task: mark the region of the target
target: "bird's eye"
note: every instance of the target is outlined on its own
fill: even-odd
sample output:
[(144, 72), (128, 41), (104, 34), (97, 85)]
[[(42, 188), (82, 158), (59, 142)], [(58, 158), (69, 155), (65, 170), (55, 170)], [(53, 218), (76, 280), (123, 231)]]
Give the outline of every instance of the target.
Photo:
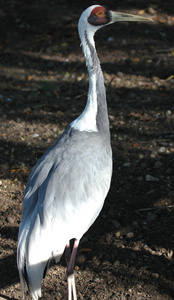
[(104, 16), (104, 12), (101, 10), (99, 11), (95, 14), (99, 17), (103, 17)]

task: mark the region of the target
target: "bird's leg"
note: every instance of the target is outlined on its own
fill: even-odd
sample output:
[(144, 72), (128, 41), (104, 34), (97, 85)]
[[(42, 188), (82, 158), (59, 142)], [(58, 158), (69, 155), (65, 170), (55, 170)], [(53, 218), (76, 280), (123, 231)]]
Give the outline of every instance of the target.
[[(75, 239), (73, 247), (70, 258), (68, 265), (67, 271), (68, 289), (68, 300), (71, 300), (73, 294), (73, 299), (76, 300), (77, 300), (76, 289), (75, 285), (74, 272), (74, 268), (76, 256), (79, 243), (79, 242), (80, 241)], [(67, 254), (67, 260), (68, 258), (70, 249), (70, 245), (69, 244), (67, 248), (66, 246)]]
[(72, 294), (73, 296), (73, 300), (77, 300), (77, 296), (76, 292), (75, 281), (74, 274), (73, 274), (69, 276), (68, 277), (68, 300), (72, 300)]
[[(71, 254), (71, 249), (70, 240), (69, 242), (66, 246), (65, 251), (65, 259), (67, 264), (67, 268), (70, 262)], [(70, 281), (74, 278), (69, 279), (71, 278), (69, 276), (68, 283), (68, 300), (71, 300), (72, 294), (71, 288), (72, 286), (72, 282)]]
[(65, 251), (65, 258), (67, 265), (67, 267), (70, 261), (71, 255), (70, 240), (69, 242), (66, 246)]

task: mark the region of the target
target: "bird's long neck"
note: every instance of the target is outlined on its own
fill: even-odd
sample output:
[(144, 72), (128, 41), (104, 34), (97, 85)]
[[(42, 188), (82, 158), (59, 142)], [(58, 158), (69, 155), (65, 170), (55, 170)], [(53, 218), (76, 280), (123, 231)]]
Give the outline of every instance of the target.
[(72, 123), (73, 127), (81, 131), (98, 132), (109, 132), (109, 125), (107, 109), (106, 96), (105, 88), (104, 84), (104, 80), (100, 64), (95, 47), (95, 41), (94, 43), (93, 33), (89, 32), (86, 30), (79, 31), (79, 33), (88, 70), (89, 74), (89, 87), (87, 103), (85, 108), (81, 115)]

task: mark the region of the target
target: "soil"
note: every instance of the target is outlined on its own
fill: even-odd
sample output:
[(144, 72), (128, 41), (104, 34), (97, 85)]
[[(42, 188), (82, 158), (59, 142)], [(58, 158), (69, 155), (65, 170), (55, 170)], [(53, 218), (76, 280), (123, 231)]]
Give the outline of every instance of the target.
[[(128, 0), (112, 2), (103, 0), (99, 2), (115, 10), (152, 17), (153, 22), (145, 23), (117, 23), (103, 29), (96, 34), (96, 45), (105, 78), (113, 155), (113, 174), (111, 187), (100, 216), (82, 239), (77, 256), (75, 272), (78, 299), (174, 299), (174, 264), (173, 257), (174, 235), (174, 44), (173, 40), (174, 22), (174, 0)], [(78, 18), (83, 10), (94, 2), (89, 1), (51, 0), (22, 1), (16, 0), (1, 0), (0, 9), (0, 148), (1, 155), (0, 160), (1, 169), (0, 180), (0, 299), (22, 299), (16, 261), (17, 235), (21, 217), (23, 192), (29, 175), (37, 160), (53, 143), (73, 119), (81, 113), (85, 105), (88, 86), (88, 76), (78, 36), (77, 27)], [(58, 265), (52, 264), (42, 284), (43, 299), (67, 299), (66, 265), (63, 257)], [(31, 299), (27, 293), (26, 299)]]

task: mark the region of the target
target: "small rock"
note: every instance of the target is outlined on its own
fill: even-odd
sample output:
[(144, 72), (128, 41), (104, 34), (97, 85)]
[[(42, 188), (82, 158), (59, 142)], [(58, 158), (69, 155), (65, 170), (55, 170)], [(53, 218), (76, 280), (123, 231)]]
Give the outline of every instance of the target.
[(132, 232), (130, 232), (126, 234), (126, 236), (129, 240), (130, 239), (134, 237), (134, 233)]
[(112, 122), (113, 121), (115, 120), (115, 116), (114, 116), (110, 114), (109, 113), (109, 118)]
[(78, 82), (82, 81), (82, 80), (84, 76), (82, 74), (81, 76), (77, 76), (77, 80)]
[(157, 273), (152, 273), (152, 277), (155, 279), (158, 279), (159, 278), (159, 274)]
[(167, 110), (166, 112), (166, 116), (167, 118), (171, 116), (172, 115), (172, 111), (171, 110)]
[(144, 15), (145, 14), (145, 10), (142, 9), (138, 11), (138, 15)]
[(136, 287), (136, 288), (141, 289), (142, 287), (142, 285), (141, 284), (137, 284)]
[(36, 134), (33, 134), (32, 138), (36, 138), (39, 137), (39, 134), (35, 133)]
[(52, 129), (54, 133), (58, 131), (57, 127), (53, 127)]
[(173, 250), (171, 249), (167, 251), (167, 257), (171, 259), (173, 256)]
[(153, 152), (155, 153), (151, 153), (150, 156), (152, 158), (156, 158), (157, 154), (158, 153)]
[(154, 15), (158, 12), (155, 10), (151, 7), (148, 8), (148, 13), (152, 15)]
[(76, 265), (75, 268), (76, 272), (77, 271), (79, 270), (79, 266)]
[(13, 217), (9, 215), (8, 217), (7, 215), (7, 222), (11, 224), (15, 224), (13, 223), (15, 222)]
[(166, 152), (166, 148), (164, 147), (160, 147), (159, 149), (159, 153), (165, 153)]
[(156, 214), (149, 212), (147, 216), (147, 222), (150, 223), (156, 220), (157, 216)]
[(116, 234), (116, 237), (119, 238), (121, 234), (119, 230)]

